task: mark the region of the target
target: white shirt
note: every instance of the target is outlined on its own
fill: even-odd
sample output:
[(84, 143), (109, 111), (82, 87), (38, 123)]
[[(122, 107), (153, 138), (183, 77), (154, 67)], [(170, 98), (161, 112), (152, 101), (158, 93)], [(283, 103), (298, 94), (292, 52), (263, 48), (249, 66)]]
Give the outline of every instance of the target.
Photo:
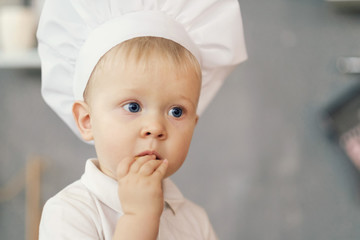
[[(98, 169), (96, 160), (92, 159), (87, 161), (84, 174), (81, 179), (71, 184), (47, 201), (43, 210), (40, 226), (39, 239), (49, 239), (53, 240), (60, 239), (112, 239), (113, 234), (118, 220), (123, 214), (118, 196), (117, 182), (104, 174)], [(200, 240), (204, 239), (209, 240), (217, 239), (206, 213), (203, 209), (190, 201), (184, 198), (180, 191), (170, 179), (164, 179), (163, 186), (165, 203), (165, 207), (160, 220), (160, 224), (158, 240)], [(141, 225), (139, 229), (141, 232)]]

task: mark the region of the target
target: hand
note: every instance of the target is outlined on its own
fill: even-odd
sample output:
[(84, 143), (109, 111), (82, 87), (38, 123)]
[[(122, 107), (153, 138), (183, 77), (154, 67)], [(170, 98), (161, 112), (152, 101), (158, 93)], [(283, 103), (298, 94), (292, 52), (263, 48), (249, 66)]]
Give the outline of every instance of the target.
[(167, 160), (156, 160), (156, 156), (152, 155), (147, 155), (136, 159), (132, 158), (123, 159), (118, 165), (117, 169), (118, 191), (119, 198), (125, 215), (131, 215), (160, 218), (164, 205), (164, 201), (162, 187), (162, 181), (166, 173), (168, 165)]

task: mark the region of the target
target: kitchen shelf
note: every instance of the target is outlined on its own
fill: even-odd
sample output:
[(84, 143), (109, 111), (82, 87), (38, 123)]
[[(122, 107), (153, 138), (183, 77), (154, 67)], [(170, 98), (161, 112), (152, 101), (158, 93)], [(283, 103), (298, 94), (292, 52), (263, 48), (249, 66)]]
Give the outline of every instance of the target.
[(36, 49), (32, 49), (32, 50), (21, 52), (1, 52), (0, 50), (0, 68), (11, 69), (40, 69), (41, 66), (39, 57)]

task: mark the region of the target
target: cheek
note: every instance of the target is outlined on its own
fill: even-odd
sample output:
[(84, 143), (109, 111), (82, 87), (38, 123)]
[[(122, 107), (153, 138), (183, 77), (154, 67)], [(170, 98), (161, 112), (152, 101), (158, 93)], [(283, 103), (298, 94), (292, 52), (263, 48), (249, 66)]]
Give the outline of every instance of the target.
[(133, 132), (135, 131), (129, 126), (125, 127), (121, 124), (116, 124), (116, 121), (110, 120), (103, 118), (101, 122), (94, 123), (93, 130), (94, 140), (96, 149), (99, 157), (105, 158), (107, 159), (111, 158), (118, 159), (124, 157), (121, 155), (128, 153), (132, 149), (130, 144), (132, 141), (134, 136)]
[(191, 140), (191, 136), (189, 137), (185, 137), (183, 136), (172, 143), (172, 150), (170, 154), (169, 165), (167, 172), (166, 177), (168, 177), (172, 175), (181, 167), (185, 160), (187, 156)]
[[(95, 140), (95, 145), (96, 153), (103, 171), (110, 176), (114, 177), (114, 173), (116, 170), (118, 165), (123, 159), (127, 157), (132, 156), (132, 151), (133, 147), (127, 137), (117, 133), (111, 132), (109, 136), (103, 135)], [(107, 168), (107, 171), (103, 170)]]
[(182, 136), (178, 138), (176, 142), (173, 146), (175, 151), (176, 151), (179, 158), (185, 160), (186, 157), (189, 149), (192, 138), (193, 132), (193, 128), (191, 128), (180, 134), (178, 135)]
[(121, 119), (116, 118), (115, 114), (104, 112), (103, 114), (99, 114), (93, 118), (92, 125), (92, 127), (94, 135), (95, 141), (97, 137), (103, 139), (103, 140), (107, 138), (113, 138), (117, 136), (118, 132), (123, 131), (123, 125), (125, 124), (119, 124), (121, 121)]

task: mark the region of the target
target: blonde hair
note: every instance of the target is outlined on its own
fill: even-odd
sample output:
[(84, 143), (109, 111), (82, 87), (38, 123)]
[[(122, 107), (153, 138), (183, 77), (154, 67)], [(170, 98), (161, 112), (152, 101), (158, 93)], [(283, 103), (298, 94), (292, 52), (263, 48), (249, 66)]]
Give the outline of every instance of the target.
[(93, 87), (96, 77), (99, 72), (108, 70), (115, 67), (119, 67), (126, 68), (126, 64), (131, 63), (135, 63), (139, 71), (145, 71), (149, 69), (153, 69), (160, 70), (164, 68), (170, 68), (175, 74), (182, 73), (190, 73), (195, 74), (195, 77), (201, 81), (202, 75), (200, 65), (196, 58), (185, 48), (179, 44), (171, 40), (163, 38), (146, 36), (147, 37), (138, 37), (123, 42), (117, 45), (107, 52), (99, 61), (95, 67), (91, 75), (84, 92), (84, 100), (87, 101), (89, 89)]

